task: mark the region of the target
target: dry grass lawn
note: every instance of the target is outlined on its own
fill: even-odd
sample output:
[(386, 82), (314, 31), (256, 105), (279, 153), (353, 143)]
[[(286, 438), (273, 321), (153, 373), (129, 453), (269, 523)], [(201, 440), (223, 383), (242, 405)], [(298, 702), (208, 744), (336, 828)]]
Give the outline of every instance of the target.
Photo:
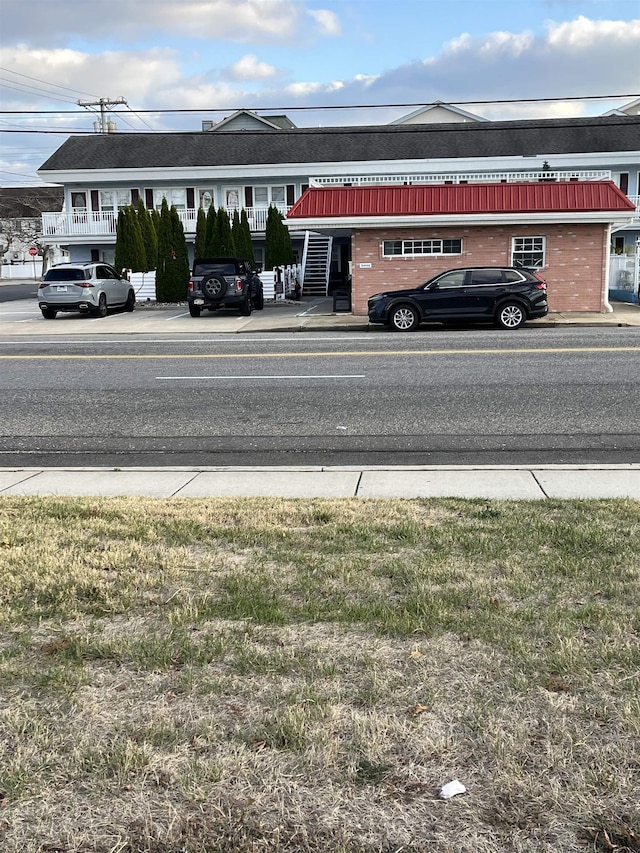
[[(0, 847), (4, 853), (294, 853), (401, 853), (547, 853), (640, 851), (640, 505), (630, 501), (572, 502), (187, 500), (0, 498)], [(444, 801), (439, 789), (454, 778), (466, 785), (466, 793)]]

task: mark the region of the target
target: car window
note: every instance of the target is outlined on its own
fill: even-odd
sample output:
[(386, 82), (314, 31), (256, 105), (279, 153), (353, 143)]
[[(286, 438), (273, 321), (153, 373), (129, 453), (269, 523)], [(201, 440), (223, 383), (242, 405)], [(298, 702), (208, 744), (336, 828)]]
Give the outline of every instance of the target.
[(439, 289), (447, 289), (460, 287), (464, 284), (465, 274), (466, 270), (454, 270), (442, 276), (431, 284), (437, 284)]
[(503, 281), (501, 269), (493, 270), (495, 269), (480, 269), (471, 271), (471, 279), (470, 284), (475, 285), (486, 285), (500, 283)]
[(236, 274), (236, 269), (235, 264), (198, 264), (194, 274), (199, 275), (205, 275), (212, 272), (227, 276)]
[(80, 281), (85, 279), (85, 272), (83, 269), (73, 268), (62, 268), (58, 269), (51, 269), (47, 271), (44, 277), (44, 281)]
[(517, 282), (522, 281), (523, 277), (521, 274), (514, 270), (504, 270), (504, 280), (507, 282)]

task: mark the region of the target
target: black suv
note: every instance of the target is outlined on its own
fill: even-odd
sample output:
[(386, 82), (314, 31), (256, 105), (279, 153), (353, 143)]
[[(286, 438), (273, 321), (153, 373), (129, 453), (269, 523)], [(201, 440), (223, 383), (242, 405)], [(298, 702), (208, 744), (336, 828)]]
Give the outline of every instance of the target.
[(386, 324), (395, 331), (412, 331), (422, 322), (450, 322), (454, 321), (491, 322), (505, 329), (518, 329), (526, 320), (545, 316), (548, 312), (546, 283), (538, 274), (523, 268), (507, 267), (458, 268), (443, 272), (418, 287), (375, 294), (368, 299), (369, 322)]
[(254, 308), (260, 311), (264, 306), (263, 286), (257, 271), (251, 269), (248, 260), (232, 257), (218, 257), (194, 260), (192, 275), (189, 282), (187, 296), (190, 316), (198, 317), (204, 307), (213, 312), (219, 308), (237, 308), (242, 316), (249, 316)]

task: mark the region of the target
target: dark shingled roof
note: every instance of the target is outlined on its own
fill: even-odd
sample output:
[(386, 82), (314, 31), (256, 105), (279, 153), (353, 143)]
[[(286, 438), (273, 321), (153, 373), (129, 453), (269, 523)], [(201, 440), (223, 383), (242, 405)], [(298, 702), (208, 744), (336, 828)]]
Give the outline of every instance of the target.
[(362, 126), (251, 131), (133, 134), (116, 133), (70, 137), (40, 168), (40, 172), (101, 169), (122, 169), (179, 168), (205, 166), (234, 166), (305, 163), (339, 163), (352, 161), (460, 158), (590, 153), (640, 150), (640, 116), (601, 116), (588, 118), (441, 124)]
[(47, 211), (62, 211), (64, 196), (63, 187), (42, 187), (32, 186), (30, 187), (8, 187), (0, 188), (0, 218), (40, 218), (41, 213)]

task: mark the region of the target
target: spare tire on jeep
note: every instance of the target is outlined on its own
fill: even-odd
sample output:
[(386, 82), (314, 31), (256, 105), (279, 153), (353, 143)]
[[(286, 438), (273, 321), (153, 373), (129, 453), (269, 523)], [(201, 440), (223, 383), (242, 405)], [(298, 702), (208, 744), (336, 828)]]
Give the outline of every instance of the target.
[(210, 273), (204, 277), (201, 284), (202, 291), (211, 299), (221, 299), (226, 292), (227, 287), (227, 283), (225, 279), (222, 275), (214, 273)]

